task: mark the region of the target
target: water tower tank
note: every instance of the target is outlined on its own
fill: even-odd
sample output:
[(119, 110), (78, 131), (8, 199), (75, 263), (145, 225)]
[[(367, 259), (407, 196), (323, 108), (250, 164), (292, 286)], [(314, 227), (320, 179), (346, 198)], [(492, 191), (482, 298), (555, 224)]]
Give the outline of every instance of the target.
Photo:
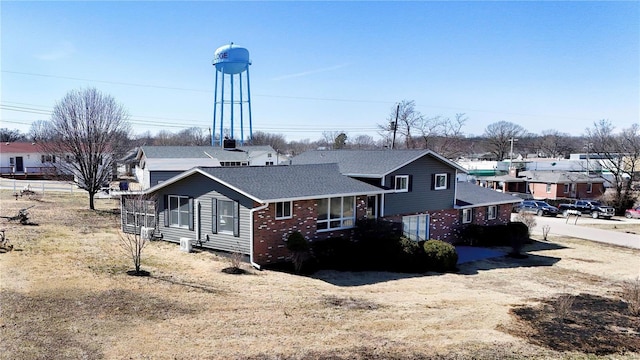
[(249, 51), (245, 48), (232, 44), (222, 46), (215, 50), (214, 55), (213, 64), (216, 68), (216, 70), (226, 74), (238, 74), (246, 70), (250, 64), (249, 55)]

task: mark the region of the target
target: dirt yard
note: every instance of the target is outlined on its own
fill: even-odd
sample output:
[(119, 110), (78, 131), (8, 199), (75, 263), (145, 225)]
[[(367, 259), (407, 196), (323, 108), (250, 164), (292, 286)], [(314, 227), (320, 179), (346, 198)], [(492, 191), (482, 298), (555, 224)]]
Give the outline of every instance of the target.
[(229, 266), (228, 258), (206, 251), (181, 253), (177, 244), (153, 241), (143, 252), (142, 268), (152, 274), (148, 277), (127, 276), (133, 264), (119, 245), (117, 201), (105, 199), (96, 200), (100, 211), (89, 211), (87, 196), (46, 194), (41, 200), (14, 199), (8, 191), (0, 191), (0, 215), (7, 216), (31, 205), (29, 226), (0, 219), (15, 250), (0, 255), (0, 359), (434, 359), (640, 359), (640, 317), (631, 315), (621, 297), (623, 283), (640, 277), (640, 251), (574, 239), (550, 237), (549, 242), (535, 241), (525, 247), (528, 259), (498, 258), (463, 264), (455, 274), (407, 274), (376, 272), (353, 273), (322, 271), (307, 277), (272, 271), (256, 271), (245, 265), (247, 275), (224, 274), (221, 270)]

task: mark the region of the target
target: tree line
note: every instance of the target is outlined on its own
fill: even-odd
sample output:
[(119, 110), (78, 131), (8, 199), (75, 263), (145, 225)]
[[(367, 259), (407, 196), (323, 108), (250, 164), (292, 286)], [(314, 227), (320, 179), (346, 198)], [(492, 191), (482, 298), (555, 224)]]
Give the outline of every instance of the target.
[[(415, 101), (403, 100), (391, 108), (385, 122), (378, 124), (378, 140), (369, 135), (351, 135), (339, 129), (324, 132), (321, 139), (288, 141), (284, 135), (257, 131), (243, 144), (252, 145), (269, 145), (279, 153), (294, 156), (310, 149), (429, 149), (449, 159), (482, 158), (501, 161), (519, 156), (528, 157), (568, 158), (571, 153), (593, 153), (606, 160), (602, 165), (615, 176), (616, 200), (619, 205), (630, 202), (632, 181), (640, 179), (640, 125), (636, 123), (625, 129), (616, 129), (610, 120), (601, 120), (594, 123), (578, 136), (551, 129), (538, 134), (531, 133), (520, 125), (505, 120), (488, 124), (482, 136), (466, 137), (462, 129), (469, 118), (460, 112), (453, 117), (424, 115), (416, 110)], [(112, 97), (92, 88), (70, 91), (63, 99), (56, 103), (50, 119), (33, 122), (27, 134), (5, 128), (0, 129), (0, 142), (34, 141), (43, 144), (48, 152), (68, 160), (55, 164), (76, 175), (75, 182), (90, 193), (90, 207), (93, 208), (93, 195), (104, 185), (107, 175), (104, 169), (110, 167), (128, 151), (138, 146), (191, 146), (211, 144), (211, 132), (197, 127), (188, 128), (175, 133), (164, 130), (153, 136), (149, 131), (136, 136), (132, 134), (127, 109)]]

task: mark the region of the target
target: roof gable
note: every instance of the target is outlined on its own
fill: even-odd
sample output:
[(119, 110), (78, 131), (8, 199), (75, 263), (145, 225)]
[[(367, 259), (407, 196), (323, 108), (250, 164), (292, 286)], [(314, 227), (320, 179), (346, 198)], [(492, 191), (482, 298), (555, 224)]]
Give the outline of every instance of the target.
[(349, 176), (372, 177), (382, 177), (416, 160), (425, 156), (430, 156), (439, 161), (461, 172), (467, 173), (466, 169), (451, 161), (429, 150), (311, 150), (303, 153), (297, 156), (292, 159), (292, 164), (296, 165), (309, 164), (319, 164), (334, 163), (338, 164), (341, 173)]
[(504, 204), (517, 203), (521, 202), (523, 200), (516, 196), (506, 194), (487, 188), (483, 187), (467, 182), (458, 182), (456, 185), (456, 206), (459, 208), (484, 206)]
[(240, 167), (218, 167), (194, 168), (155, 186), (145, 192), (152, 193), (179, 181), (188, 181), (189, 176), (199, 173), (258, 202), (263, 203), (277, 201), (344, 196), (385, 193), (387, 191), (341, 174), (336, 164), (314, 164), (310, 165), (272, 166)]
[(560, 171), (523, 171), (518, 175), (524, 177), (528, 182), (549, 183), (603, 183), (605, 180), (601, 178), (588, 175), (583, 173)]
[(221, 161), (248, 161), (251, 156), (255, 153), (276, 152), (269, 146), (244, 146), (233, 149), (223, 149), (217, 146), (141, 146), (138, 152), (137, 159), (139, 160), (143, 157), (148, 159), (159, 158), (163, 158), (167, 159), (172, 158), (186, 159), (211, 158), (215, 158)]

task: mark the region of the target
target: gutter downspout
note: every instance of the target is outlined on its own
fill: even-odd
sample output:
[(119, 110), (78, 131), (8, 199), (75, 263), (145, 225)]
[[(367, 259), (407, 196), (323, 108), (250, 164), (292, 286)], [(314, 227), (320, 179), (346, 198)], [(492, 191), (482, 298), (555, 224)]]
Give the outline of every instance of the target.
[(196, 213), (195, 224), (196, 242), (200, 240), (201, 236), (200, 221), (200, 215), (201, 217), (200, 210), (201, 212), (200, 206), (200, 202), (199, 200), (195, 200), (195, 205), (194, 203)]
[(250, 234), (250, 264), (254, 267), (259, 270), (261, 269), (261, 266), (254, 262), (254, 254), (253, 256), (254, 250), (254, 213), (257, 211), (263, 210), (267, 208), (269, 204), (267, 203), (261, 206), (254, 208), (250, 210), (250, 217), (251, 225), (249, 231), (250, 231), (249, 236)]

